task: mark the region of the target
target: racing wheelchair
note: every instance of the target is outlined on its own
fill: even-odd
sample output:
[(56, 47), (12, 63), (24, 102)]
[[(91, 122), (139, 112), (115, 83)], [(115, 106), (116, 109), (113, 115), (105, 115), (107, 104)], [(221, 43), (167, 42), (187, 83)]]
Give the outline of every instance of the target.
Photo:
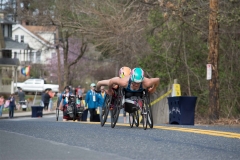
[[(79, 104), (76, 103), (78, 98), (78, 100), (82, 100), (82, 97), (73, 95), (68, 95), (70, 96), (63, 95), (62, 98), (67, 101), (67, 103), (64, 107), (67, 109), (64, 111), (63, 112), (64, 115), (68, 115), (73, 121), (77, 120), (81, 120), (84, 109), (84, 107)], [(56, 109), (56, 119), (58, 122), (59, 116), (59, 106), (61, 102), (58, 99), (58, 105)]]
[(101, 119), (101, 125), (103, 126), (105, 123), (107, 119), (110, 110), (111, 114), (111, 127), (114, 128), (118, 120), (119, 114), (121, 109), (124, 107), (125, 111), (129, 113), (129, 120), (130, 126), (132, 129), (134, 123), (137, 128), (139, 125), (139, 110), (142, 117), (143, 128), (146, 130), (148, 125), (151, 128), (153, 128), (153, 120), (150, 103), (150, 98), (149, 93), (145, 90), (141, 93), (131, 93), (127, 92), (122, 88), (117, 89), (119, 90), (114, 90), (114, 94), (111, 96), (107, 95), (105, 98), (104, 103)]
[(125, 111), (129, 113), (129, 122), (131, 129), (135, 123), (136, 128), (137, 127), (139, 126), (139, 112), (142, 117), (142, 122), (144, 130), (146, 130), (148, 126), (151, 128), (153, 128), (153, 120), (150, 103), (150, 97), (148, 92), (146, 91), (148, 90), (144, 90), (143, 93), (125, 93), (126, 95), (124, 96), (128, 98), (125, 99), (125, 107), (124, 105)]

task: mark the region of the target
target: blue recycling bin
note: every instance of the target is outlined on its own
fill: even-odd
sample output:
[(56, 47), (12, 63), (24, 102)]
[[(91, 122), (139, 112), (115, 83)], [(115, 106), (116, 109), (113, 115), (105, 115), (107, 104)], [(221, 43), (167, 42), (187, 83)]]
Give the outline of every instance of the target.
[(197, 97), (193, 96), (179, 96), (177, 97), (168, 97), (169, 111), (169, 124), (190, 125), (194, 125), (195, 108), (197, 99)]
[(32, 113), (32, 117), (42, 117), (43, 115), (43, 107), (41, 106), (31, 106)]
[(84, 110), (82, 114), (81, 121), (87, 121), (88, 113), (88, 109), (87, 109), (85, 110)]

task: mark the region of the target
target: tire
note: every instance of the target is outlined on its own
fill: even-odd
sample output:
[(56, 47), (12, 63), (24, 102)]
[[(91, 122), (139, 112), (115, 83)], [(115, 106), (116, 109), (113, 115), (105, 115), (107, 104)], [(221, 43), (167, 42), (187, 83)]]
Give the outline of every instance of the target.
[(111, 111), (111, 127), (114, 128), (116, 124), (117, 123), (121, 108), (122, 108), (122, 101), (123, 97), (122, 88), (119, 88), (116, 95), (117, 95), (114, 100), (114, 104), (113, 102), (114, 106), (113, 109)]
[(129, 113), (129, 124), (132, 129), (134, 122), (134, 113)]
[(151, 108), (148, 108), (148, 118), (147, 122), (150, 128), (153, 128), (153, 120)]
[(120, 111), (120, 110), (119, 106), (114, 107), (111, 111), (111, 127), (114, 128), (118, 120), (119, 115)]
[(111, 99), (112, 98), (108, 95), (107, 94), (104, 100), (104, 106), (102, 108), (102, 113), (100, 121), (101, 121), (101, 126), (103, 127), (106, 121), (107, 121), (108, 113), (109, 115), (109, 111)]
[[(148, 115), (148, 111), (147, 113), (148, 109), (148, 104), (147, 106), (144, 102), (144, 105), (142, 109), (142, 113), (140, 114), (142, 114), (143, 126), (144, 130), (148, 129), (147, 128), (148, 122), (147, 124), (148, 117), (147, 119)], [(145, 100), (145, 102), (146, 102), (146, 101)]]
[(139, 113), (140, 112), (136, 111), (134, 113), (134, 123), (137, 128), (139, 125)]
[(76, 105), (72, 106), (73, 116), (73, 121), (77, 120), (76, 119), (77, 110), (76, 112), (76, 106), (74, 106)]
[(59, 109), (60, 108), (56, 107), (56, 121), (58, 121), (59, 117)]

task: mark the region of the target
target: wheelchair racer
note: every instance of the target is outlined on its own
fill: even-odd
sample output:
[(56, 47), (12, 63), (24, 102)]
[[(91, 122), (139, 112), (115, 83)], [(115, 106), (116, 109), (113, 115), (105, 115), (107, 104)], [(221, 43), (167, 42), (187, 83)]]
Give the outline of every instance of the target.
[[(129, 76), (131, 73), (131, 69), (129, 67), (123, 66), (125, 67), (121, 67), (119, 71), (119, 78), (124, 78), (125, 76)], [(103, 86), (108, 86), (111, 79), (107, 79), (109, 80), (103, 80), (98, 82), (96, 88), (96, 92), (99, 92), (100, 87)], [(114, 92), (117, 92), (119, 88), (119, 86), (117, 85), (113, 85), (112, 89), (116, 91)], [(124, 123), (126, 123), (126, 114), (125, 110), (123, 111)], [(107, 90), (106, 93), (108, 93)], [(114, 104), (114, 102), (111, 103)], [(111, 108), (112, 110), (112, 105)]]
[[(70, 116), (70, 114), (68, 114), (68, 105), (71, 103), (72, 99), (76, 100), (74, 99), (76, 98), (72, 98), (76, 96), (71, 92), (70, 91), (70, 87), (68, 86), (66, 86), (63, 93), (60, 95), (59, 99), (60, 103), (59, 108), (62, 112), (63, 110), (63, 121), (73, 120), (72, 119)], [(77, 105), (76, 102), (73, 103), (76, 105)], [(78, 119), (79, 119), (78, 115), (77, 118)], [(77, 97), (80, 98), (82, 97)]]
[[(134, 68), (129, 76), (125, 76), (124, 78), (115, 77), (115, 78), (110, 79), (109, 84), (109, 89), (108, 93), (111, 95), (113, 94), (113, 90), (111, 88), (115, 85), (117, 85), (123, 87), (125, 92), (125, 99), (130, 99), (134, 97), (137, 97), (137, 99), (141, 98), (144, 90), (151, 94), (155, 92), (157, 87), (158, 87), (160, 80), (159, 78), (148, 78), (144, 77), (144, 71), (140, 68)], [(133, 109), (132, 111), (132, 105), (127, 105), (129, 104), (125, 103), (125, 111), (129, 112), (130, 113), (134, 111)]]
[[(124, 78), (125, 76), (129, 76), (131, 72), (131, 69), (129, 67), (123, 66), (125, 67), (121, 67), (119, 71), (119, 78)], [(109, 83), (111, 79), (107, 79), (107, 80), (98, 81), (97, 85), (96, 86), (96, 91), (99, 92), (100, 92), (100, 87), (103, 86), (109, 86)], [(113, 88), (114, 89), (118, 89), (118, 85), (113, 85), (112, 89)]]

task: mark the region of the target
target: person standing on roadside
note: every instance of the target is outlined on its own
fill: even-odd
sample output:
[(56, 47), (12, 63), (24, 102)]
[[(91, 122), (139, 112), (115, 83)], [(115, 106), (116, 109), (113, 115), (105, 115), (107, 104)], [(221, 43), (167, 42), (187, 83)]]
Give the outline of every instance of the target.
[(14, 116), (14, 109), (16, 105), (14, 96), (12, 95), (14, 94), (11, 94), (8, 100), (10, 101), (9, 106), (9, 118), (13, 118)]
[(18, 107), (18, 111), (21, 107), (22, 109), (22, 105), (25, 105), (26, 101), (25, 103), (25, 94), (20, 87), (18, 94), (20, 107), (19, 109)]
[(0, 117), (2, 117), (2, 111), (4, 107), (4, 97), (2, 96), (0, 96)]
[(76, 91), (77, 95), (80, 95), (78, 96), (82, 97), (82, 93), (83, 94), (81, 86), (79, 85)]
[(49, 101), (50, 103), (50, 98), (51, 98), (49, 94), (49, 90), (50, 92), (51, 90), (49, 87), (47, 90), (46, 88), (44, 95), (43, 96), (44, 110), (47, 111), (48, 111)]
[(49, 112), (52, 111), (53, 103), (52, 99), (55, 95), (54, 91), (53, 93), (52, 90), (50, 90), (48, 94), (50, 95), (49, 105), (48, 106), (48, 110)]
[(94, 117), (95, 117), (97, 113), (96, 112), (97, 107), (101, 107), (100, 106), (103, 102), (102, 103), (102, 99), (100, 95), (101, 94), (96, 93), (95, 90), (96, 86), (95, 83), (93, 83), (90, 85), (91, 89), (86, 93), (85, 102), (85, 107), (89, 107), (88, 108), (90, 115), (90, 122), (93, 122), (94, 121)]
[(73, 95), (74, 90), (73, 92), (73, 89), (71, 85), (69, 85), (70, 90), (68, 91), (71, 92)]

